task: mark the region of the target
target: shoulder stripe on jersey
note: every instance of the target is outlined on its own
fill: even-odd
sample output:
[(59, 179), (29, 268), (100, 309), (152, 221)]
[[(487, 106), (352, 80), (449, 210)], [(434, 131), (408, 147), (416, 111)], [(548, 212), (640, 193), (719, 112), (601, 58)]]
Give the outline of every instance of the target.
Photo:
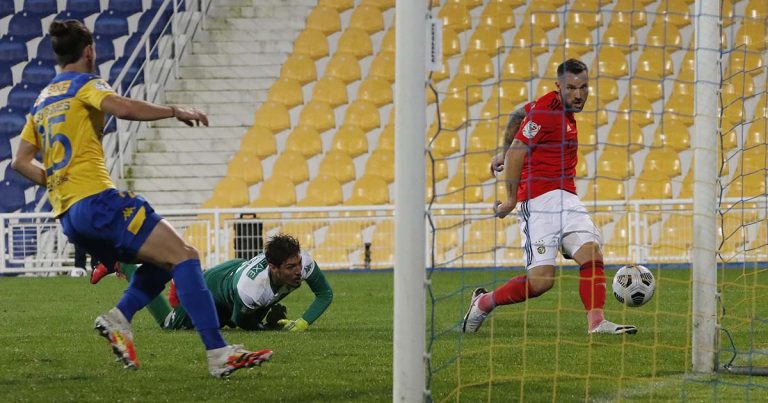
[(91, 80), (100, 78), (98, 75), (82, 73), (60, 73), (48, 85), (64, 81), (72, 81), (66, 93), (60, 95), (49, 97), (39, 104), (32, 107), (30, 113), (34, 115), (39, 110), (47, 106), (65, 99), (74, 97), (84, 85), (91, 81)]

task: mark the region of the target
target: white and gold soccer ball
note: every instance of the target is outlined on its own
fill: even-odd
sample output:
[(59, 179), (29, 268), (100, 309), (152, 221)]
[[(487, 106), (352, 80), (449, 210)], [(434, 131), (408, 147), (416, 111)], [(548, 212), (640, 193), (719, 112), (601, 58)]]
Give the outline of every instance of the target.
[(619, 269), (616, 273), (613, 280), (612, 287), (614, 295), (619, 302), (630, 307), (638, 307), (643, 305), (650, 301), (654, 294), (656, 286), (655, 279), (652, 273), (645, 267), (641, 265), (628, 265)]

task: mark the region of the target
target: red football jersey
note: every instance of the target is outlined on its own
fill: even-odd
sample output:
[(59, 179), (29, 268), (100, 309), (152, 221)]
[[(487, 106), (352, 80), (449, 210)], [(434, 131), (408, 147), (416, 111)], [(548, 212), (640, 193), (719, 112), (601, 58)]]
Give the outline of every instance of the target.
[(529, 146), (530, 150), (524, 160), (517, 195), (518, 201), (528, 200), (555, 189), (561, 189), (576, 194), (576, 188), (574, 180), (578, 156), (577, 150), (578, 144), (577, 127), (573, 112), (565, 112), (558, 91), (553, 91), (524, 106), (528, 116), (521, 122), (516, 138)]

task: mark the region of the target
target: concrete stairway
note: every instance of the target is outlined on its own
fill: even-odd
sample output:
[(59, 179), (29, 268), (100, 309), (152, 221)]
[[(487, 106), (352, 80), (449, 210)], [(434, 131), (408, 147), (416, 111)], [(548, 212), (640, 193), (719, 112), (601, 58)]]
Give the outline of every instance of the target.
[(281, 65), (291, 51), (293, 41), (305, 24), (306, 17), (316, 4), (317, 0), (215, 0), (207, 17), (207, 29), (197, 33), (189, 53), (183, 57), (180, 69), (180, 78), (166, 86), (165, 97), (168, 104), (195, 106), (208, 113), (210, 124), (209, 128), (189, 128), (179, 122), (170, 119), (157, 122), (142, 132), (132, 164), (126, 167), (126, 187), (146, 197), (157, 210), (172, 208), (195, 208), (209, 198), (214, 187), (225, 173), (228, 161), (238, 150), (242, 136), (253, 122), (253, 116), (258, 106), (265, 100), (269, 88), (279, 75)]

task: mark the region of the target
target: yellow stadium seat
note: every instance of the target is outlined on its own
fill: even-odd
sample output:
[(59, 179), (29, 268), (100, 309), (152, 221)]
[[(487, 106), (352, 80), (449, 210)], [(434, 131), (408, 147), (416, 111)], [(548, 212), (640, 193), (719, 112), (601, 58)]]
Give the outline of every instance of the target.
[(322, 153), (322, 140), (319, 133), (313, 128), (299, 125), (289, 134), (285, 146), (285, 151), (292, 151), (301, 155), (306, 159), (308, 159)]
[(764, 19), (768, 17), (768, 4), (761, 0), (749, 0), (745, 8), (744, 12), (744, 16), (754, 19)]
[(646, 48), (639, 57), (637, 67), (633, 77), (660, 80), (674, 73), (674, 67), (672, 59), (668, 53), (661, 48)]
[(395, 57), (394, 53), (384, 52), (380, 52), (373, 60), (370, 67), (369, 76), (382, 78), (391, 83), (394, 82), (395, 74)]
[(314, 29), (324, 33), (326, 35), (332, 34), (341, 30), (341, 19), (338, 11), (334, 8), (325, 6), (317, 6), (312, 10), (307, 18), (306, 25), (307, 28)]
[[(445, 159), (435, 159), (434, 162), (429, 158), (427, 158), (427, 178), (433, 178), (435, 182), (438, 182), (448, 178), (449, 173), (448, 164)], [(431, 183), (428, 179), (427, 184), (431, 191)]]
[(264, 181), (261, 186), (259, 192), (259, 198), (254, 201), (251, 205), (253, 207), (280, 207), (291, 206), (296, 203), (296, 199), (295, 188), (291, 178), (276, 174)]
[(370, 102), (378, 107), (392, 103), (393, 99), (393, 92), (391, 83), (384, 79), (379, 77), (369, 77), (360, 83), (358, 88), (357, 99)]
[(334, 267), (343, 268), (350, 268), (351, 264), (349, 258), (349, 252), (345, 250), (334, 247), (328, 247), (320, 244), (311, 251), (313, 259), (319, 262), (323, 262), (326, 264), (333, 264)]
[(265, 101), (256, 112), (254, 119), (254, 126), (267, 128), (274, 133), (290, 128), (290, 116), (286, 107), (280, 103), (269, 101)]
[(467, 152), (495, 152), (499, 146), (503, 145), (504, 139), (504, 134), (506, 123), (502, 120), (495, 120), (493, 121), (479, 121), (472, 130), (468, 140), (467, 148)]
[(469, 176), (476, 178), (480, 181), (484, 182), (494, 177), (493, 176), (489, 168), (491, 159), (495, 153), (474, 153), (470, 154), (466, 154), (459, 162), (457, 173), (458, 176), (465, 172)]
[(480, 25), (475, 29), (470, 38), (469, 42), (468, 51), (476, 51), (483, 52), (491, 56), (493, 56), (501, 52), (504, 53), (504, 41), (501, 30), (499, 28), (487, 25)]
[(589, 97), (581, 113), (577, 114), (576, 115), (577, 122), (582, 122), (589, 121), (593, 127), (600, 127), (608, 123), (608, 111), (604, 108), (597, 108), (595, 99)]
[(641, 78), (638, 77), (633, 79), (630, 83), (630, 90), (633, 97), (643, 97), (652, 103), (662, 99), (664, 94), (664, 89), (662, 81), (653, 79)]
[(325, 69), (325, 77), (332, 77), (340, 79), (347, 84), (359, 80), (361, 77), (361, 70), (357, 58), (353, 55), (346, 53), (335, 53), (329, 60)]
[(726, 197), (733, 198), (753, 198), (765, 195), (766, 191), (765, 181), (766, 177), (764, 171), (761, 171), (750, 174), (736, 177), (729, 183), (727, 185)]
[(582, 56), (587, 53), (595, 50), (595, 44), (590, 29), (584, 26), (576, 25), (569, 25), (561, 33), (560, 38), (558, 42), (568, 50), (575, 52), (575, 55)]
[[(450, 77), (450, 69), (446, 59), (444, 58), (442, 65), (441, 70), (437, 71), (433, 71), (428, 74), (431, 79), (432, 83), (438, 83)], [(394, 67), (392, 67), (392, 75), (394, 78)]]
[(666, 23), (659, 19), (658, 18), (646, 35), (645, 46), (662, 49), (668, 52), (673, 52), (683, 48), (683, 40), (679, 31), (675, 25)]
[(620, 50), (625, 55), (636, 49), (638, 43), (634, 29), (637, 29), (624, 24), (612, 22), (603, 33), (601, 42), (603, 46)]
[(760, 52), (765, 51), (767, 42), (765, 33), (766, 27), (766, 22), (762, 21), (745, 21), (738, 30), (734, 39), (734, 47), (745, 46), (748, 50)]
[(515, 49), (510, 50), (503, 62), (501, 66), (501, 71), (500, 75), (502, 80), (509, 79), (524, 82), (531, 80), (539, 76), (539, 67), (536, 61), (536, 57), (527, 49)]
[(578, 136), (579, 143), (578, 147), (581, 152), (588, 154), (596, 150), (598, 141), (597, 136), (597, 131), (592, 120), (577, 120)]
[(343, 194), (341, 185), (335, 177), (324, 175), (319, 175), (319, 176), (311, 180), (308, 185), (306, 191), (306, 197), (319, 201), (324, 206), (331, 206), (340, 204), (343, 199)]
[(641, 128), (634, 120), (618, 119), (618, 117), (615, 121), (608, 134), (607, 140), (607, 144), (629, 148), (628, 149), (631, 154), (644, 149), (643, 133)]
[(384, 19), (381, 11), (379, 8), (369, 5), (362, 5), (356, 7), (353, 11), (349, 21), (349, 28), (354, 28), (362, 30), (371, 34), (384, 30)]
[(319, 0), (318, 6), (322, 6), (329, 7), (333, 8), (339, 12), (343, 12), (344, 11), (350, 9), (354, 7), (355, 1), (353, 0)]
[(433, 124), (429, 132), (431, 135), (428, 140), (431, 141), (429, 148), (435, 156), (443, 158), (453, 155), (461, 150), (461, 142), (457, 131), (443, 130), (435, 136), (436, 130), (436, 124)]
[(358, 99), (348, 105), (344, 115), (344, 124), (356, 126), (367, 132), (373, 129), (380, 127), (380, 119), (379, 112), (375, 105), (367, 101)]
[(673, 149), (655, 149), (650, 151), (645, 158), (643, 172), (648, 173), (658, 172), (663, 174), (670, 178), (681, 175), (681, 163), (678, 155)]
[(248, 204), (249, 198), (248, 184), (242, 179), (228, 176), (224, 176), (219, 182), (214, 189), (214, 196), (215, 198), (224, 202), (226, 207), (241, 207)]
[(278, 172), (291, 180), (293, 184), (298, 184), (308, 180), (309, 174), (308, 166), (305, 157), (296, 151), (282, 151), (274, 163), (272, 171), (274, 172)]
[(644, 7), (638, 7), (637, 0), (618, 0), (616, 4), (611, 9), (611, 24), (622, 24), (626, 26), (630, 26), (634, 29), (638, 29), (647, 25), (647, 14), (644, 9)]
[(494, 77), (494, 64), (489, 55), (482, 52), (474, 51), (469, 51), (465, 53), (460, 62), (458, 71), (471, 76), (481, 82)]
[(482, 5), (483, 5), (484, 1), (485, 0), (447, 0), (447, 3), (454, 3), (463, 5), (469, 10), (473, 9)]
[(524, 21), (540, 28), (546, 31), (556, 28), (560, 25), (559, 13), (552, 8), (545, 5), (539, 2), (534, 2), (529, 7), (524, 18)]
[(372, 43), (368, 32), (358, 28), (347, 28), (341, 35), (338, 41), (338, 47), (336, 51), (351, 54), (360, 59), (372, 55)]
[(768, 143), (768, 139), (766, 137), (766, 122), (757, 120), (751, 124), (746, 138), (744, 142), (744, 148), (750, 148), (756, 146), (762, 145)]
[(317, 78), (317, 74), (314, 59), (304, 54), (293, 54), (286, 59), (281, 68), (281, 77), (296, 80), (303, 85), (316, 80)]
[(631, 199), (636, 200), (663, 199), (672, 199), (672, 184), (670, 178), (664, 173), (657, 171), (643, 171), (640, 176), (636, 179), (634, 191)]
[[(721, 149), (727, 152), (730, 151), (739, 146), (738, 138), (739, 134), (735, 131), (730, 131), (718, 137), (718, 150)], [(748, 143), (745, 148), (750, 145)]]
[(354, 164), (351, 157), (346, 153), (334, 150), (330, 150), (321, 161), (319, 169), (319, 175), (325, 175), (335, 177), (341, 184), (345, 184), (355, 179), (356, 175), (355, 165)]
[(748, 148), (744, 148), (742, 152), (735, 157), (738, 159), (739, 167), (737, 173), (741, 175), (749, 175), (754, 173), (763, 172), (766, 168), (766, 161), (768, 161), (768, 152), (765, 144), (761, 144), (752, 146)]
[(260, 159), (263, 159), (275, 154), (277, 150), (276, 140), (272, 131), (264, 127), (252, 126), (243, 137), (240, 147), (240, 151), (246, 154), (255, 156)]
[(312, 100), (303, 107), (300, 113), (299, 118), (298, 125), (310, 127), (321, 133), (336, 127), (334, 109), (328, 104), (323, 102)]
[(356, 181), (353, 187), (352, 194), (370, 201), (370, 204), (377, 205), (389, 203), (389, 191), (387, 182), (381, 176), (366, 174)]
[(535, 98), (539, 98), (553, 91), (556, 91), (557, 89), (554, 79), (541, 79), (537, 87)]
[[(502, 178), (497, 178), (497, 179), (491, 188), (486, 188), (483, 193), (486, 194), (485, 202), (491, 204), (498, 200), (506, 199), (507, 190), (506, 183)], [(514, 221), (510, 220), (506, 224), (508, 227)]]
[(394, 152), (385, 150), (376, 150), (368, 156), (365, 167), (365, 174), (369, 176), (378, 176), (385, 180), (388, 184), (394, 181)]
[[(444, 59), (461, 54), (462, 50), (461, 45), (458, 34), (453, 30), (449, 28), (444, 28), (442, 33), (443, 55)], [(394, 47), (394, 34), (392, 39), (392, 43)]]
[(300, 247), (303, 250), (309, 250), (315, 247), (315, 239), (314, 232), (316, 229), (313, 223), (298, 221), (287, 221), (281, 227), (280, 232), (282, 233), (291, 235), (299, 241)]
[(602, 25), (602, 16), (600, 12), (596, 10), (592, 11), (587, 11), (573, 6), (571, 8), (566, 16), (566, 27), (572, 27), (577, 26), (584, 27), (590, 31)]
[(478, 179), (470, 176), (460, 175), (455, 175), (451, 178), (450, 178), (446, 187), (445, 193), (437, 198), (440, 203), (454, 204), (473, 203), (483, 203), (483, 193), (482, 182)]
[(511, 45), (515, 48), (524, 49), (537, 56), (549, 51), (549, 44), (546, 32), (541, 28), (526, 22), (521, 25), (515, 36)]
[(654, 148), (663, 147), (669, 148), (677, 152), (688, 150), (690, 147), (690, 135), (688, 127), (678, 120), (671, 119), (667, 119), (661, 121), (657, 127), (654, 138), (653, 146)]
[(319, 246), (333, 248), (350, 252), (359, 248), (363, 247), (363, 239), (360, 226), (357, 222), (337, 221), (330, 224), (326, 231), (323, 243)]
[(627, 147), (606, 145), (603, 150), (598, 160), (596, 177), (615, 179), (628, 179), (634, 175), (634, 167), (632, 157)]
[(360, 5), (364, 5), (377, 7), (380, 11), (385, 11), (395, 6), (395, 0), (362, 0)]
[(669, 116), (673, 116), (673, 118), (679, 120), (684, 124), (689, 127), (693, 125), (694, 110), (694, 106), (691, 98), (677, 97), (673, 95), (664, 106), (664, 110)]
[(692, 215), (688, 214), (672, 214), (663, 222), (661, 232), (658, 240), (654, 242), (650, 252), (652, 258), (661, 258), (666, 260), (673, 259), (680, 260), (687, 259), (692, 242), (693, 236), (693, 226)]
[(249, 186), (263, 180), (263, 171), (260, 159), (254, 155), (241, 151), (230, 161), (227, 167), (227, 172), (226, 176), (241, 179)]
[(480, 119), (487, 119), (504, 118), (510, 114), (515, 110), (515, 105), (505, 97), (491, 96), (484, 105), (480, 113)]
[(497, 28), (503, 32), (515, 27), (515, 16), (512, 7), (506, 6), (501, 3), (492, 1), (487, 4), (481, 13), (479, 26), (489, 26)]
[(602, 47), (596, 56), (593, 70), (596, 70), (599, 75), (616, 78), (621, 78), (627, 76), (629, 73), (629, 66), (622, 50), (614, 47)]
[(728, 63), (728, 70), (732, 72), (742, 71), (748, 73), (753, 76), (759, 75), (763, 71), (764, 63), (760, 53), (758, 52), (753, 52), (746, 49), (737, 49), (730, 52)]
[(467, 101), (469, 105), (477, 104), (483, 100), (483, 89), (479, 85), (478, 80), (471, 76), (463, 73), (459, 73), (450, 81), (446, 90), (447, 96)]
[(334, 77), (326, 76), (315, 83), (312, 93), (312, 101), (319, 101), (329, 105), (333, 108), (347, 103), (347, 91), (346, 84), (341, 79)]
[(581, 151), (578, 151), (577, 163), (576, 168), (576, 178), (585, 178), (589, 176), (587, 159)]
[(587, 194), (584, 198), (585, 202), (594, 201), (606, 201), (625, 200), (624, 181), (610, 178), (599, 177), (592, 181), (588, 181)]
[[(393, 24), (387, 31), (384, 35), (379, 52), (386, 52), (395, 53), (396, 49), (396, 26)], [(444, 39), (443, 37), (444, 55), (446, 55), (446, 52), (450, 52), (452, 51), (446, 48), (445, 32), (450, 30), (443, 30)], [(454, 38), (458, 41), (458, 37)], [(454, 35), (455, 37), (455, 32), (451, 35)], [(456, 45), (458, 46), (458, 42)]]
[(597, 97), (597, 105), (605, 105), (619, 99), (619, 87), (616, 79), (608, 77), (600, 77), (590, 81), (590, 96)]
[(291, 108), (303, 104), (303, 94), (301, 84), (297, 80), (289, 78), (280, 78), (274, 82), (268, 93), (267, 100), (282, 104), (287, 108)]
[(664, 16), (664, 21), (676, 27), (685, 27), (691, 23), (691, 17), (689, 9), (689, 4), (684, 0), (662, 0), (657, 8), (657, 12)]
[(193, 222), (184, 229), (183, 236), (184, 241), (198, 250), (201, 256), (207, 254), (213, 244), (212, 240), (210, 224), (207, 222)]
[(323, 32), (313, 29), (308, 28), (300, 33), (294, 43), (294, 54), (303, 54), (308, 56), (315, 60), (328, 56), (329, 52), (328, 42)]
[(440, 103), (440, 119), (443, 129), (452, 130), (456, 130), (463, 126), (467, 121), (468, 118), (467, 113), (467, 106), (464, 100), (456, 98), (447, 98)]
[(394, 246), (394, 235), (395, 231), (394, 226), (394, 221), (390, 220), (391, 221), (384, 221), (377, 223), (374, 229), (372, 239), (372, 246), (378, 246), (382, 247), (386, 246), (390, 247)]
[(629, 119), (638, 123), (640, 127), (644, 127), (654, 123), (654, 111), (652, 106), (649, 101), (641, 97), (625, 97), (620, 104), (618, 110), (618, 115), (617, 119), (625, 118), (629, 115)]
[(502, 80), (498, 85), (494, 86), (491, 93), (491, 97), (499, 97), (515, 105), (528, 101), (528, 85), (524, 82), (513, 80)]
[(368, 152), (368, 142), (364, 131), (355, 126), (347, 125), (342, 125), (335, 134), (332, 142), (331, 149), (346, 153), (353, 158), (364, 154)]
[(394, 122), (390, 122), (380, 133), (377, 145), (377, 149), (387, 150), (394, 151)]
[(496, 260), (495, 251), (507, 245), (506, 228), (499, 220), (492, 218), (474, 222), (470, 226), (464, 245), (465, 260), (471, 266), (483, 266), (496, 265)]
[(472, 27), (471, 18), (468, 9), (462, 4), (452, 3), (448, 3), (441, 8), (438, 15), (443, 21), (443, 26), (451, 29), (459, 33), (466, 31)]

